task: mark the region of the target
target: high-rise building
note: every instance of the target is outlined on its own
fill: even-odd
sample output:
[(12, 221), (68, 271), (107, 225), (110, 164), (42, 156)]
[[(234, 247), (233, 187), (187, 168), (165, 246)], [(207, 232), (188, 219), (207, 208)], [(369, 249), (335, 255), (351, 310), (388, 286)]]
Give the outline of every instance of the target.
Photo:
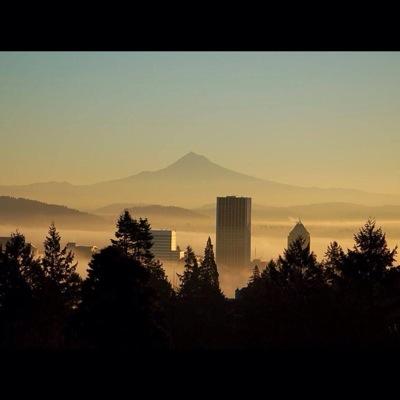
[(151, 249), (156, 259), (167, 262), (170, 261), (177, 261), (183, 257), (183, 252), (177, 248), (176, 235), (176, 231), (172, 230), (151, 230), (153, 237), (153, 246)]
[(11, 240), (11, 236), (6, 236), (8, 237), (0, 237), (0, 247), (2, 247), (3, 251), (5, 250), (7, 243)]
[(301, 222), (300, 220), (299, 220), (294, 227), (290, 232), (288, 236), (288, 248), (294, 242), (300, 238), (304, 239), (303, 240), (303, 249), (304, 249), (310, 246), (310, 234)]
[(251, 198), (245, 197), (228, 196), (226, 197), (217, 197), (216, 224), (216, 261), (219, 266), (236, 267), (249, 267), (250, 263), (251, 241)]
[[(0, 237), (0, 247), (4, 253), (7, 243), (11, 240), (11, 236), (6, 236), (8, 237)], [(28, 242), (26, 243), (30, 248), (33, 256), (37, 257), (39, 253), (37, 248), (31, 243)]]
[(91, 259), (91, 258), (94, 254), (98, 252), (98, 248), (95, 246), (82, 245), (78, 245), (74, 242), (68, 242), (66, 246), (67, 251), (71, 251), (77, 259), (82, 258), (86, 258)]

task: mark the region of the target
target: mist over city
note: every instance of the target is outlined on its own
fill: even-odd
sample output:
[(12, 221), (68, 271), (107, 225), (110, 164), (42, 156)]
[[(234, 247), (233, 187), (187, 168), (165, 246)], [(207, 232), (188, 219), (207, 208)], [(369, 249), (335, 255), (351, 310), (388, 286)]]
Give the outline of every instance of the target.
[[(0, 54), (0, 216), (0, 289), (0, 311), (2, 348), (114, 348), (136, 349), (139, 342), (156, 349), (274, 348), (290, 345), (308, 346), (312, 343), (327, 346), (389, 343), (399, 345), (398, 314), (374, 309), (387, 301), (396, 309), (400, 297), (397, 250), (400, 239), (400, 170), (398, 163), (400, 112), (400, 54), (388, 52), (247, 52), (68, 52), (4, 52)], [(379, 287), (379, 296), (356, 324), (349, 315), (361, 315), (356, 304), (370, 304), (369, 289)], [(35, 325), (27, 315), (44, 312), (55, 313), (55, 325)], [(122, 309), (135, 314), (119, 335), (111, 329), (121, 323)], [(51, 297), (60, 309), (43, 311), (41, 307)], [(27, 327), (27, 335), (15, 328), (20, 318)], [(299, 326), (299, 337), (293, 338), (288, 326)], [(142, 300), (126, 300), (132, 292)], [(347, 334), (337, 328), (339, 324), (349, 327)], [(18, 276), (15, 286), (8, 276)], [(265, 305), (265, 314), (255, 308)], [(295, 316), (293, 304), (301, 310)], [(280, 319), (283, 312), (290, 321)], [(46, 314), (40, 321), (52, 319)], [(131, 330), (140, 327), (132, 337)]]
[[(400, 233), (400, 203), (394, 195), (381, 194), (345, 189), (322, 189), (292, 186), (259, 179), (227, 169), (194, 152), (188, 152), (173, 163), (157, 171), (139, 173), (129, 177), (99, 184), (84, 186), (73, 186), (68, 183), (51, 183), (10, 186), (1, 186), (0, 191), (1, 216), (0, 235), (5, 237), (17, 229), (23, 232), (30, 241), (40, 250), (49, 224), (54, 221), (62, 232), (63, 245), (72, 242), (87, 246), (105, 247), (113, 234), (118, 216), (126, 209), (135, 217), (147, 218), (154, 229), (173, 230), (176, 235), (176, 244), (183, 249), (190, 244), (199, 256), (209, 235), (215, 243), (216, 230), (216, 197), (229, 195), (248, 196), (252, 198), (251, 214), (251, 239), (249, 261), (257, 259), (265, 263), (272, 258), (277, 258), (287, 246), (287, 236), (300, 218), (312, 236), (312, 249), (319, 258), (323, 257), (329, 243), (335, 239), (345, 247), (351, 247), (354, 233), (370, 217), (376, 218), (388, 235), (388, 243), (393, 247), (399, 243)], [(252, 269), (251, 262), (232, 273), (227, 273), (223, 278), (222, 287), (227, 295), (232, 296), (237, 287), (246, 283)], [(170, 280), (176, 279), (173, 275), (182, 270), (184, 263), (178, 263), (173, 269), (168, 261), (165, 265)], [(79, 259), (78, 270), (85, 277), (89, 257)], [(156, 199), (158, 203), (152, 203), (151, 199)]]

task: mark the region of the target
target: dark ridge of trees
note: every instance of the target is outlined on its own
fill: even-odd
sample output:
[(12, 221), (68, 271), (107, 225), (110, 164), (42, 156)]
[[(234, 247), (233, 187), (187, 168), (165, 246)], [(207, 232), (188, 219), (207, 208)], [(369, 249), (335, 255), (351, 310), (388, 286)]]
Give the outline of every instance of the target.
[(0, 218), (3, 223), (19, 223), (32, 226), (46, 226), (49, 220), (54, 218), (65, 226), (86, 226), (90, 224), (91, 227), (103, 227), (107, 226), (106, 220), (98, 216), (61, 205), (49, 204), (35, 200), (5, 196), (0, 196)]
[(229, 340), (229, 324), (227, 318), (227, 299), (221, 291), (219, 285), (219, 279), (217, 267), (215, 261), (212, 243), (209, 237), (205, 248), (203, 260), (199, 263), (191, 247), (189, 245), (185, 252), (185, 265), (183, 275), (178, 275), (180, 280), (180, 287), (177, 293), (176, 312), (174, 336), (176, 348), (181, 349), (210, 349), (225, 348)]
[(83, 285), (81, 312), (80, 316), (83, 342), (86, 348), (118, 350), (137, 350), (165, 346), (165, 338), (156, 318), (157, 313), (155, 300), (148, 284), (151, 275), (140, 262), (128, 256), (120, 248), (113, 246), (108, 246), (95, 255), (89, 265), (88, 276)]
[(117, 224), (116, 239), (111, 240), (111, 245), (101, 250), (99, 254), (94, 255), (89, 265), (88, 276), (83, 284), (82, 299), (79, 318), (79, 325), (82, 330), (83, 341), (88, 348), (139, 350), (170, 347), (169, 321), (166, 317), (171, 314), (171, 310), (174, 294), (161, 263), (155, 259), (151, 252), (152, 242), (151, 227), (147, 220), (142, 218), (138, 221), (132, 218), (129, 212), (125, 211), (118, 219)]
[(190, 246), (186, 247), (184, 272), (179, 276), (180, 285), (176, 292), (172, 288), (162, 264), (152, 253), (151, 227), (147, 219), (135, 220), (127, 210), (118, 219), (115, 237), (108, 246), (93, 256), (89, 265), (87, 278), (83, 281), (77, 274), (73, 255), (60, 246), (61, 238), (54, 224), (50, 225), (44, 244), (44, 257), (35, 258), (23, 235), (17, 232), (12, 234), (10, 242), (0, 250), (0, 348), (4, 350), (35, 349), (83, 349), (123, 351), (234, 349), (261, 350), (326, 348), (331, 349), (400, 348), (400, 269), (396, 264), (397, 249), (388, 249), (385, 235), (371, 218), (354, 236), (354, 247), (344, 251), (337, 242), (330, 243), (323, 259), (319, 262), (309, 248), (304, 248), (301, 240), (294, 242), (276, 260), (271, 260), (262, 271), (256, 265), (249, 277), (247, 285), (238, 291), (235, 299), (227, 299), (220, 289), (218, 270), (210, 237), (208, 239), (202, 257), (197, 257)]
[(303, 250), (301, 240), (294, 243), (276, 260), (269, 263), (259, 278), (254, 273), (247, 286), (240, 291), (237, 303), (241, 330), (238, 334), (238, 342), (246, 347), (268, 348), (293, 346), (297, 347), (322, 346), (345, 348), (392, 345), (399, 343), (398, 331), (400, 298), (400, 268), (394, 266), (396, 251), (388, 249), (385, 236), (379, 227), (377, 230), (374, 220), (368, 220), (356, 235), (354, 248), (345, 253), (336, 241), (330, 244), (322, 262), (318, 264), (314, 254), (307, 249)]
[(74, 254), (66, 249), (66, 247), (62, 248), (60, 243), (61, 237), (57, 231), (53, 222), (49, 228), (48, 235), (44, 242), (44, 255), (41, 261), (42, 270), (47, 283), (48, 290), (52, 291), (52, 296), (53, 302), (57, 297), (57, 302), (65, 309), (76, 309), (79, 305), (81, 285), (82, 281), (79, 275), (76, 271), (77, 263), (74, 263)]
[(76, 266), (73, 262), (73, 255), (60, 248), (60, 237), (53, 223), (49, 229), (49, 234), (44, 242), (45, 248), (45, 255), (40, 259), (34, 258), (30, 244), (25, 243), (25, 237), (19, 233), (12, 234), (10, 241), (0, 255), (0, 285), (1, 289), (0, 312), (6, 318), (1, 318), (1, 323), (3, 327), (0, 344), (2, 348), (61, 348), (65, 346), (68, 327), (67, 323), (72, 311), (78, 307), (81, 279), (75, 270)]
[(2, 349), (21, 349), (28, 345), (30, 322), (30, 316), (34, 308), (35, 301), (34, 296), (35, 289), (31, 279), (36, 275), (36, 267), (31, 256), (31, 250), (25, 242), (25, 237), (17, 232), (11, 236), (11, 240), (7, 244), (5, 248), (0, 250), (0, 341)]
[(70, 346), (69, 320), (73, 317), (80, 303), (82, 283), (82, 279), (76, 271), (77, 263), (74, 263), (74, 255), (64, 247), (63, 249), (60, 244), (61, 238), (53, 222), (49, 228), (48, 233), (44, 242), (44, 254), (40, 262), (43, 283), (42, 290), (39, 295), (40, 305), (40, 314), (38, 318), (42, 325), (42, 332), (41, 337), (45, 339), (44, 347), (50, 341), (55, 348), (62, 348), (66, 346)]

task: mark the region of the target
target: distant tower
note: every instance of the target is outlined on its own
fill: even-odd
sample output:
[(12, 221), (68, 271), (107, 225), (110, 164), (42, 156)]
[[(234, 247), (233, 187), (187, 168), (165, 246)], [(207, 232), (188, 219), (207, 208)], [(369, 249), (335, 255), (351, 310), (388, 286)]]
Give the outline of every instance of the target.
[(153, 242), (152, 253), (154, 254), (155, 258), (165, 262), (174, 262), (179, 260), (183, 255), (176, 243), (176, 230), (158, 230), (152, 229), (151, 233), (153, 237)]
[(249, 267), (250, 263), (251, 249), (251, 198), (245, 197), (228, 196), (226, 197), (217, 197), (216, 224), (216, 260), (218, 265), (237, 268)]
[(288, 236), (288, 247), (289, 249), (290, 245), (298, 239), (301, 238), (303, 239), (304, 243), (302, 247), (304, 249), (310, 246), (310, 235), (309, 233), (301, 222), (300, 220), (299, 220), (294, 227), (290, 232)]

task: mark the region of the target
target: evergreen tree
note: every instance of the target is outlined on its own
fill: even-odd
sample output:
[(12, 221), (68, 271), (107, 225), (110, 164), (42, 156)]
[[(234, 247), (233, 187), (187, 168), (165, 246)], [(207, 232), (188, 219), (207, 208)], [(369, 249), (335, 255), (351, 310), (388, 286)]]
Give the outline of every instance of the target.
[(392, 251), (388, 248), (385, 235), (380, 228), (376, 228), (375, 220), (369, 218), (362, 228), (354, 236), (355, 244), (352, 250), (349, 250), (345, 262), (342, 267), (341, 272), (344, 278), (351, 281), (375, 282), (376, 283), (384, 280), (389, 269), (393, 266), (397, 252), (397, 245)]
[(128, 210), (125, 210), (120, 216), (117, 222), (117, 230), (115, 234), (116, 239), (111, 239), (112, 244), (117, 247), (121, 249), (126, 255), (131, 255), (136, 253), (138, 237), (138, 233), (139, 229), (138, 222), (132, 218)]
[(35, 316), (37, 308), (37, 304), (38, 292), (43, 285), (41, 270), (39, 263), (33, 256), (31, 246), (26, 243), (24, 235), (17, 232), (11, 235), (10, 241), (6, 244), (5, 249), (0, 249), (0, 346), (6, 349), (10, 349), (30, 347), (37, 342), (37, 336), (35, 330)]
[(81, 279), (79, 275), (76, 271), (77, 263), (73, 263), (74, 256), (71, 252), (67, 252), (66, 247), (62, 248), (60, 243), (61, 238), (55, 227), (54, 223), (52, 223), (49, 228), (48, 235), (44, 242), (44, 256), (41, 261), (44, 275), (48, 282), (55, 291), (53, 296), (58, 296), (63, 304), (67, 309), (75, 308), (78, 304), (81, 285)]
[(31, 311), (32, 293), (31, 289), (23, 277), (18, 262), (0, 249), (0, 348), (8, 350), (15, 348), (22, 347), (25, 341), (20, 337), (28, 328), (26, 322), (29, 318)]
[(268, 348), (277, 346), (300, 345), (317, 345), (325, 340), (331, 327), (327, 321), (330, 317), (327, 307), (326, 288), (322, 269), (317, 262), (316, 257), (308, 248), (303, 246), (303, 240), (300, 238), (288, 247), (276, 262), (272, 259), (260, 275), (256, 268), (247, 286), (241, 290), (237, 308), (237, 339), (241, 345), (250, 348)]
[(296, 285), (301, 283), (308, 284), (322, 284), (323, 278), (322, 270), (318, 264), (314, 253), (310, 251), (308, 247), (303, 248), (303, 239), (299, 238), (291, 244), (284, 252), (283, 256), (279, 256), (278, 263), (278, 267), (283, 279), (288, 283)]
[(15, 264), (23, 278), (33, 292), (38, 292), (42, 288), (44, 280), (44, 275), (39, 260), (34, 257), (31, 245), (25, 241), (25, 236), (17, 231), (17, 232), (11, 234), (11, 239), (6, 243), (5, 254), (8, 259)]
[(178, 291), (178, 295), (182, 298), (191, 297), (195, 296), (200, 290), (201, 285), (200, 270), (195, 253), (191, 247), (187, 246), (184, 257), (184, 262), (185, 262), (183, 275), (177, 274), (180, 281), (180, 287)]
[(159, 296), (162, 302), (169, 302), (174, 293), (171, 285), (167, 278), (162, 264), (159, 260), (155, 260), (151, 249), (153, 245), (153, 237), (151, 233), (151, 226), (146, 218), (137, 220), (132, 218), (131, 214), (126, 210), (119, 218), (117, 224), (116, 239), (111, 241), (113, 246), (119, 248), (125, 254), (138, 262), (147, 269), (150, 274), (149, 282), (148, 283)]
[(342, 262), (337, 263), (337, 271), (335, 279), (334, 292), (339, 309), (336, 313), (336, 320), (341, 322), (337, 326), (342, 326), (343, 330), (338, 337), (346, 337), (346, 341), (353, 346), (368, 345), (368, 346), (388, 340), (388, 330), (390, 326), (396, 326), (397, 312), (393, 312), (399, 302), (398, 289), (399, 275), (393, 266), (397, 251), (397, 247), (392, 250), (388, 248), (385, 235), (380, 228), (377, 228), (374, 219), (369, 219), (354, 236), (355, 243), (352, 249), (348, 250)]
[(113, 245), (118, 247), (126, 254), (132, 257), (145, 265), (150, 265), (154, 258), (154, 256), (151, 250), (153, 243), (153, 237), (151, 233), (151, 227), (147, 219), (148, 218), (139, 218), (139, 221), (133, 219), (128, 210), (125, 210), (123, 214), (121, 214), (117, 222), (117, 230), (115, 234), (116, 239), (112, 239), (111, 241)]
[(199, 271), (200, 279), (203, 285), (206, 285), (213, 289), (219, 292), (220, 291), (219, 284), (219, 276), (217, 266), (215, 260), (212, 242), (210, 236), (207, 241), (204, 253), (204, 257), (201, 263)]
[(249, 282), (250, 284), (254, 283), (260, 279), (261, 279), (261, 276), (260, 271), (258, 265), (255, 265), (253, 269), (251, 277), (250, 276)]
[(272, 275), (277, 272), (277, 268), (278, 268), (277, 264), (272, 258), (267, 264), (263, 271), (262, 271), (260, 275), (262, 279), (267, 279)]
[(175, 346), (179, 348), (218, 348), (222, 347), (228, 336), (226, 320), (226, 305), (225, 298), (220, 290), (219, 285), (217, 268), (215, 263), (211, 240), (208, 240), (205, 252), (205, 256), (200, 266), (192, 249), (189, 245), (185, 253), (185, 265), (183, 275), (178, 275), (180, 280), (180, 288), (178, 289), (176, 319), (174, 325), (174, 330)]
[[(110, 331), (115, 316), (107, 314), (103, 316), (99, 313), (110, 308), (121, 307), (121, 310), (115, 310), (116, 315), (126, 312), (126, 318), (121, 322), (123, 327), (121, 346), (134, 347), (140, 348), (140, 342), (146, 342), (149, 347), (157, 346), (157, 340), (165, 347), (168, 334), (166, 315), (170, 313), (174, 294), (172, 287), (159, 260), (155, 260), (151, 250), (153, 238), (151, 232), (151, 227), (147, 219), (134, 220), (127, 209), (117, 220), (116, 240), (111, 240), (112, 246), (93, 257), (88, 273), (88, 277), (84, 284), (84, 291), (82, 311), (84, 315), (89, 315), (89, 320), (86, 331), (90, 331), (100, 324), (113, 339), (102, 338), (98, 345), (103, 346), (108, 345), (117, 340)], [(138, 328), (136, 333), (132, 332), (135, 323), (143, 324), (143, 328)], [(128, 331), (132, 336), (133, 343), (128, 340)], [(131, 290), (135, 292), (130, 295)]]
[(182, 297), (196, 297), (200, 296), (204, 298), (213, 295), (213, 294), (222, 295), (219, 285), (219, 275), (215, 261), (212, 243), (210, 238), (208, 238), (203, 259), (199, 265), (195, 254), (190, 246), (188, 246), (185, 255), (185, 263), (183, 275), (178, 274), (180, 281), (180, 288), (177, 294)]
[(325, 251), (324, 259), (322, 263), (325, 270), (325, 278), (328, 283), (331, 284), (336, 280), (340, 278), (342, 268), (345, 261), (346, 256), (341, 246), (335, 241), (334, 241), (329, 244), (326, 253)]
[(239, 348), (251, 348), (264, 349), (268, 347), (270, 342), (274, 341), (275, 330), (279, 331), (279, 336), (282, 337), (282, 329), (280, 329), (279, 318), (285, 308), (282, 307), (281, 302), (282, 297), (280, 279), (282, 274), (279, 272), (277, 263), (273, 260), (271, 260), (260, 274), (259, 266), (255, 266), (249, 279), (247, 285), (237, 292), (237, 300), (235, 306), (233, 329), (232, 333)]
[(148, 270), (150, 274), (149, 285), (152, 287), (162, 300), (168, 301), (174, 296), (174, 292), (171, 284), (168, 280), (168, 278), (163, 267), (163, 264), (158, 260), (153, 260), (150, 264), (146, 265), (146, 269)]
[(30, 244), (26, 243), (25, 236), (17, 231), (17, 232), (11, 234), (11, 238), (6, 244), (5, 250), (5, 254), (11, 259), (15, 260), (20, 266), (22, 268), (26, 267), (33, 263), (34, 258), (33, 256), (32, 249)]
[(148, 218), (140, 218), (137, 227), (138, 231), (137, 233), (137, 237), (135, 253), (135, 257), (141, 261), (145, 265), (150, 265), (154, 258), (154, 256), (151, 250), (153, 243), (153, 237), (151, 233), (151, 227), (147, 219)]
[(93, 256), (88, 268), (88, 276), (83, 285), (82, 300), (80, 317), (84, 342), (86, 347), (128, 350), (143, 350), (167, 345), (165, 328), (160, 324), (158, 306), (153, 292), (149, 286), (150, 273), (139, 261), (127, 255), (124, 250), (116, 246), (109, 246)]

